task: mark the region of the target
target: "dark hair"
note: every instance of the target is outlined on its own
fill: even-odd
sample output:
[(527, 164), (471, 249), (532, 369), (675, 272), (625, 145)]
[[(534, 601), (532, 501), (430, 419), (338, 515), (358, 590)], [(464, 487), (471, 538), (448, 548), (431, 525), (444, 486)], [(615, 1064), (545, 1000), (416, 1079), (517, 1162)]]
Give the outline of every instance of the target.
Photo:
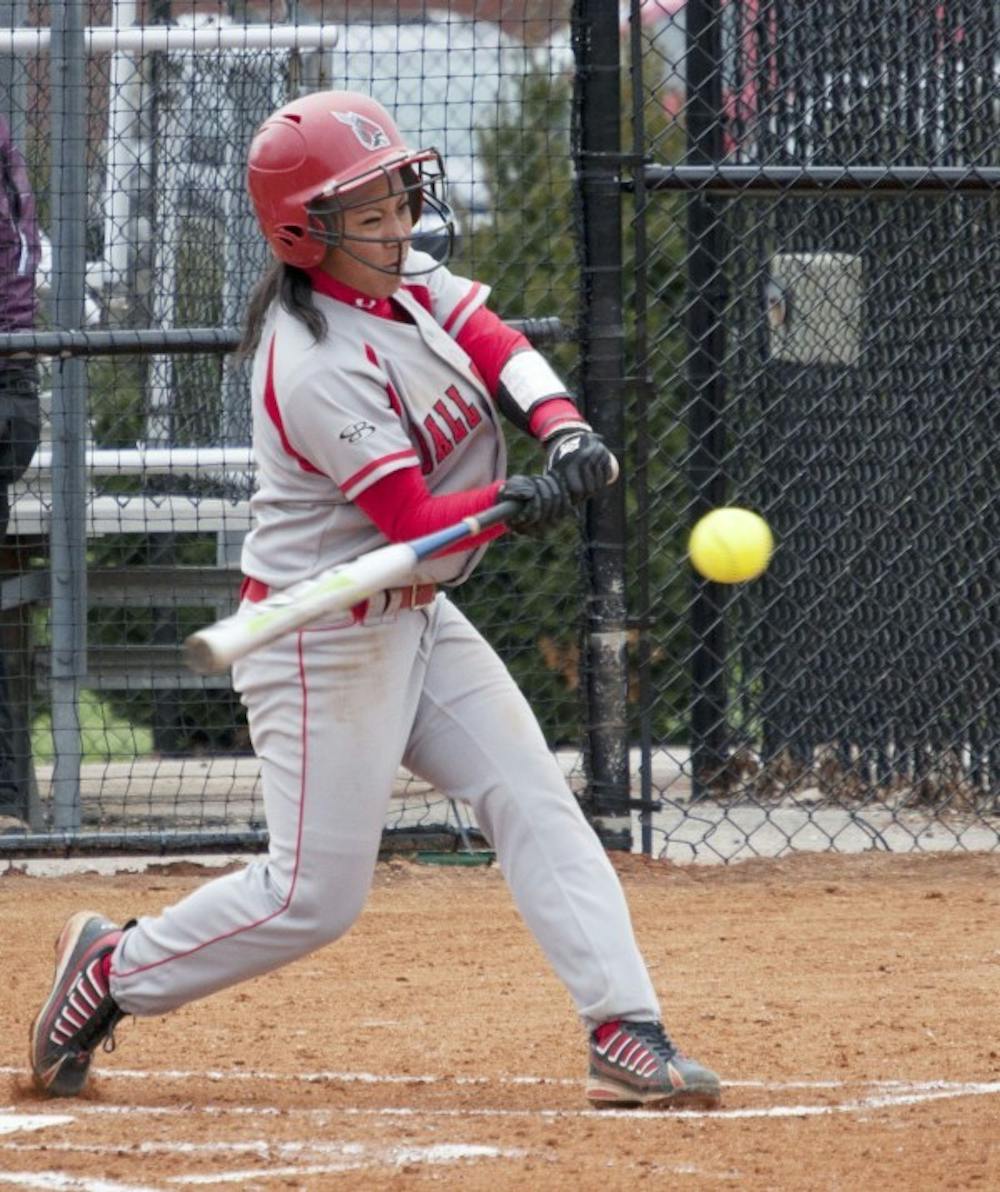
[(276, 260), (265, 272), (255, 286), (248, 303), (242, 338), (237, 349), (238, 356), (244, 357), (253, 353), (259, 344), (264, 320), (269, 307), (277, 298), (285, 310), (304, 324), (317, 342), (323, 339), (327, 330), (326, 318), (314, 303), (312, 287), (306, 271)]

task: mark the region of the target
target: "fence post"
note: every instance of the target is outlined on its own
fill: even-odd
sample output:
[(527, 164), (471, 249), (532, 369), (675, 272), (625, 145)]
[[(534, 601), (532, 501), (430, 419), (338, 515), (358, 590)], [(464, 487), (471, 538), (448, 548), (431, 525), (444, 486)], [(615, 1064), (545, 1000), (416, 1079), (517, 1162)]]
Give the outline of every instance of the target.
[[(687, 199), (687, 359), (689, 467), (693, 518), (726, 501), (726, 486), (723, 462), (725, 447), (724, 405), (725, 293), (723, 229), (718, 199), (695, 191)], [(720, 586), (694, 577), (691, 608), (692, 657), (691, 758), (693, 798), (705, 797), (705, 784), (723, 761), (726, 710), (723, 596)], [(722, 99), (721, 6), (718, 0), (688, 0), (686, 7), (687, 65), (687, 165), (718, 165), (722, 159)]]
[[(624, 455), (625, 425), (623, 400), (624, 346), (622, 282), (621, 121), (621, 91), (618, 5), (602, 0), (573, 0), (573, 45), (576, 62), (573, 148), (578, 182), (577, 197), (580, 228), (582, 296), (580, 305), (581, 387), (586, 416), (621, 459)], [(588, 718), (587, 750), (589, 802), (595, 828), (607, 848), (631, 850), (631, 837), (627, 697), (625, 568), (625, 480), (600, 499), (586, 505), (585, 563), (588, 592), (585, 651), (585, 695)]]
[[(81, 823), (80, 790), (81, 745), (78, 698), (86, 671), (87, 593), (86, 589), (85, 444), (87, 429), (87, 381), (85, 357), (70, 357), (53, 365), (52, 414), (52, 502), (50, 531), (51, 605), (51, 687), (54, 764), (51, 811), (53, 828), (76, 830)], [(53, 262), (52, 317), (57, 329), (73, 329), (83, 327), (86, 260), (87, 180), (86, 165), (87, 134), (86, 71), (87, 54), (84, 37), (84, 6), (81, 0), (70, 0), (53, 7), (50, 69), (52, 150), (51, 193)]]

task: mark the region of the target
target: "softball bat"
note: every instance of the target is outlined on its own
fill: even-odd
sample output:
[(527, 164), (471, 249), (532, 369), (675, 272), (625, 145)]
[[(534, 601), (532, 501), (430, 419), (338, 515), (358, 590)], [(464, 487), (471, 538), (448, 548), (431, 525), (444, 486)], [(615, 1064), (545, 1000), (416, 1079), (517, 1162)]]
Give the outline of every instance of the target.
[(252, 612), (228, 616), (190, 635), (184, 643), (185, 660), (193, 672), (206, 675), (226, 670), (233, 662), (295, 630), (330, 615), (345, 612), (379, 591), (407, 584), (417, 563), (447, 546), (473, 536), (516, 513), (520, 502), (504, 501), (475, 516), (468, 517), (444, 529), (404, 543), (396, 543), (371, 551), (352, 561), (276, 593), (256, 604)]

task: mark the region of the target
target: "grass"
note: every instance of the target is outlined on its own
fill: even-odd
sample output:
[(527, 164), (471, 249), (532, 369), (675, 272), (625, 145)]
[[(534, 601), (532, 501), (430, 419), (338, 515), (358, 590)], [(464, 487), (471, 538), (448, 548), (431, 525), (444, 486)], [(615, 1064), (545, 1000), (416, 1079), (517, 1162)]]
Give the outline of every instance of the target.
[[(136, 726), (126, 719), (115, 714), (96, 692), (85, 691), (81, 693), (79, 708), (83, 762), (88, 763), (131, 759), (153, 752), (152, 730), (144, 726)], [(32, 740), (33, 755), (36, 762), (51, 763), (54, 759), (50, 712), (37, 715), (33, 725)]]

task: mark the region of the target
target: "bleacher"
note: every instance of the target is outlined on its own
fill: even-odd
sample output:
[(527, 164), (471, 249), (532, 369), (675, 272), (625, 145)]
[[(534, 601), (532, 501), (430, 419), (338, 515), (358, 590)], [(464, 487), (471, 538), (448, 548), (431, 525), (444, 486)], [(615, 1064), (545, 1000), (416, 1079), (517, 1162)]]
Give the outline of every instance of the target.
[[(89, 483), (85, 503), (85, 530), (88, 541), (112, 535), (199, 534), (215, 539), (214, 566), (166, 565), (90, 568), (86, 577), (90, 607), (205, 607), (207, 621), (233, 608), (239, 583), (239, 548), (250, 523), (249, 500), (199, 495), (191, 481), (202, 477), (215, 489), (221, 476), (237, 473), (244, 476), (251, 470), (250, 448), (138, 448), (121, 450), (87, 448), (86, 465)], [(19, 575), (3, 580), (1, 606), (4, 610), (49, 600), (50, 576), (44, 560), (53, 507), (51, 447), (46, 444), (39, 449), (29, 470), (12, 491), (8, 537), (20, 560)], [(137, 683), (147, 687), (228, 686), (227, 676), (198, 677), (183, 664), (179, 644), (150, 646), (90, 644), (85, 688), (127, 688)], [(47, 672), (45, 652), (28, 640), (22, 644), (33, 653), (36, 676), (44, 682)], [(107, 492), (107, 480), (126, 476), (138, 479), (138, 491)], [(175, 487), (195, 490), (174, 492), (163, 485), (164, 477), (185, 482)], [(156, 477), (156, 486), (144, 491), (143, 480)]]

